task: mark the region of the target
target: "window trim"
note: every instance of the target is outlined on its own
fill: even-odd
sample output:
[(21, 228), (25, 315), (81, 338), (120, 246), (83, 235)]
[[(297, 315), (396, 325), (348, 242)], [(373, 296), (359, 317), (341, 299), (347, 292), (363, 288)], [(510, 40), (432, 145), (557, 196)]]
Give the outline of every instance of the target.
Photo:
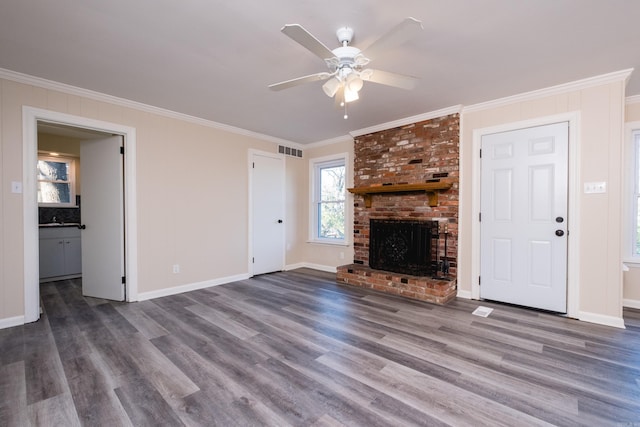
[[(350, 181), (349, 170), (349, 156), (347, 152), (337, 154), (309, 159), (309, 191), (310, 195), (309, 212), (309, 238), (308, 243), (342, 246), (349, 246), (350, 230), (348, 200), (346, 187)], [(344, 239), (332, 239), (319, 237), (317, 233), (318, 227), (318, 211), (315, 207), (319, 201), (319, 172), (321, 168), (329, 166), (337, 166), (339, 165), (344, 166), (345, 170), (344, 216), (345, 220), (344, 229)]]
[(640, 266), (640, 253), (636, 253), (635, 249), (640, 241), (637, 235), (637, 228), (640, 223), (638, 219), (638, 202), (640, 199), (640, 122), (627, 123), (627, 152), (629, 153), (626, 167), (627, 173), (627, 187), (625, 200), (627, 199), (625, 212), (624, 237), (622, 240), (624, 245), (623, 255), (625, 263), (632, 264)]
[[(38, 202), (38, 207), (64, 208), (77, 207), (76, 198), (76, 162), (77, 158), (67, 155), (61, 155), (55, 156), (43, 154), (38, 154), (37, 160), (63, 162), (69, 163), (69, 181), (63, 181), (68, 183), (70, 187), (70, 199), (69, 203), (60, 203)], [(42, 180), (36, 178), (36, 189), (39, 182), (50, 182), (52, 181)]]

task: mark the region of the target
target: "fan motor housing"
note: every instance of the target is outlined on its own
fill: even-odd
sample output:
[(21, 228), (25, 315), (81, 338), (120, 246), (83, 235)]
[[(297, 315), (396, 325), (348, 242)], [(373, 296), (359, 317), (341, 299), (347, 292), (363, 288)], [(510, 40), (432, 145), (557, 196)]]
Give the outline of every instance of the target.
[(343, 42), (350, 43), (353, 38), (354, 32), (354, 30), (350, 27), (341, 27), (343, 28), (339, 28), (336, 32), (336, 35), (338, 39), (341, 44), (345, 44)]

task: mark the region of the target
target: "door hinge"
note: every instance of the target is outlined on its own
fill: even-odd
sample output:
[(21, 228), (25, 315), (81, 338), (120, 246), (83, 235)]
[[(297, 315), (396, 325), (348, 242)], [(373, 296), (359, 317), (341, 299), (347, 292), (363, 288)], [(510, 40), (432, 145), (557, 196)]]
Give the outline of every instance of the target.
[(254, 256), (252, 259), (252, 263), (255, 263), (255, 259)]
[(252, 163), (252, 168), (255, 169), (255, 162)]
[(120, 154), (124, 155), (124, 148), (122, 145), (120, 148)]
[(481, 222), (481, 212), (479, 212), (479, 222)]
[(482, 149), (480, 149), (479, 152), (479, 157), (482, 158)]
[(481, 284), (481, 276), (479, 276), (478, 279), (478, 286), (482, 285)]
[(122, 279), (121, 283), (124, 284), (126, 284), (126, 276), (122, 276), (121, 280)]

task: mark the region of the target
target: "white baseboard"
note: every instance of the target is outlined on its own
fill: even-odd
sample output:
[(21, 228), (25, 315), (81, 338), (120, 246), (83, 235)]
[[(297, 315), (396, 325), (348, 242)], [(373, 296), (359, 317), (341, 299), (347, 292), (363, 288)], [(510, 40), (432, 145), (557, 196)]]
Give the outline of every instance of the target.
[(142, 301), (161, 297), (168, 296), (201, 289), (247, 279), (251, 277), (248, 273), (247, 274), (243, 274), (205, 281), (188, 284), (175, 287), (167, 288), (155, 291), (144, 292), (138, 293), (138, 301)]
[(579, 320), (602, 325), (625, 329), (624, 320), (618, 317), (609, 316), (593, 313), (580, 311), (578, 314), (578, 318)]
[(457, 297), (465, 299), (472, 299), (472, 295), (471, 291), (467, 291), (458, 289), (457, 292)]
[(640, 309), (640, 300), (624, 299), (623, 300), (623, 307), (633, 308), (636, 309)]
[(16, 316), (14, 317), (0, 319), (0, 329), (11, 328), (9, 327), (19, 326), (25, 324), (25, 320), (24, 316)]
[(327, 266), (318, 264), (310, 263), (306, 263), (301, 263), (293, 264), (285, 266), (284, 270), (287, 271), (300, 268), (308, 268), (321, 271), (332, 273), (337, 273), (337, 267)]

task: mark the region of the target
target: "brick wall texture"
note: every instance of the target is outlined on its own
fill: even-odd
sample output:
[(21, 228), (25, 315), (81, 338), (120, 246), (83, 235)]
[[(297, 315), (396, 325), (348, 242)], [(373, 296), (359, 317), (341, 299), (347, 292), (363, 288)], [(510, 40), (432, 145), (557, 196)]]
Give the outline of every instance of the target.
[[(355, 141), (354, 176), (354, 187), (396, 184), (416, 184), (439, 178), (446, 178), (454, 183), (449, 190), (439, 192), (438, 206), (430, 207), (427, 195), (423, 192), (373, 194), (371, 208), (366, 208), (363, 196), (354, 195), (354, 263), (338, 267), (337, 278), (339, 282), (439, 304), (444, 304), (454, 298), (456, 293), (459, 181), (459, 114), (454, 114), (358, 137)], [(446, 257), (450, 264), (449, 275), (443, 278), (409, 276), (370, 269), (368, 265), (369, 251), (369, 221), (374, 219), (440, 220), (442, 234), (439, 243), (439, 259)], [(447, 231), (447, 248), (445, 256), (444, 234), (445, 227)]]
[[(354, 187), (362, 187), (389, 184), (408, 184), (421, 183), (439, 177), (446, 177), (454, 181), (452, 188), (439, 193), (439, 202), (437, 207), (429, 207), (427, 195), (423, 192), (377, 194), (372, 196), (372, 208), (366, 208), (362, 196), (354, 196), (354, 262), (368, 265), (369, 249), (369, 219), (382, 219), (441, 220), (441, 230), (444, 231), (445, 223), (448, 233), (447, 252), (446, 256), (451, 266), (451, 272), (454, 276), (457, 265), (458, 207), (459, 195), (458, 185), (459, 175), (459, 114), (454, 114), (409, 125), (361, 136), (355, 140), (354, 177)], [(444, 235), (440, 237), (440, 257), (444, 256)]]

